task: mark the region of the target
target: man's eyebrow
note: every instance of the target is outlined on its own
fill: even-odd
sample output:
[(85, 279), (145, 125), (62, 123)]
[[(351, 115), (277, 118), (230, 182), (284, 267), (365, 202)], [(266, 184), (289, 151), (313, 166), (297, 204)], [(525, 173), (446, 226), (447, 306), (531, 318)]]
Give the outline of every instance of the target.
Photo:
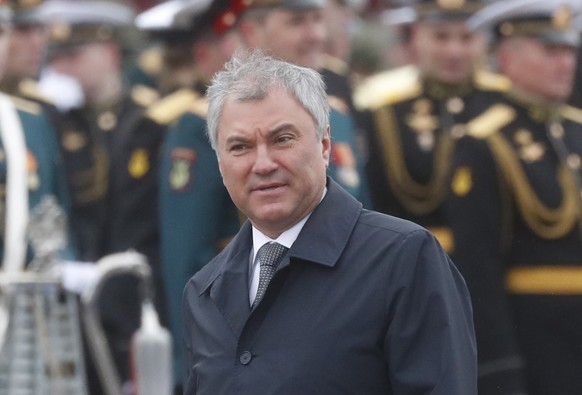
[[(296, 132), (298, 131), (297, 127), (292, 123), (287, 122), (282, 124), (267, 132), (267, 138), (271, 138), (276, 135), (282, 132), (290, 130)], [(244, 143), (251, 141), (251, 139), (245, 136), (241, 135), (231, 135), (226, 140), (226, 144), (239, 142)]]
[(296, 126), (294, 124), (286, 122), (278, 126), (267, 133), (268, 136), (270, 137), (284, 131), (292, 131), (297, 132), (298, 130)]
[(250, 139), (244, 136), (240, 135), (233, 135), (235, 136), (230, 136), (226, 139), (226, 143), (228, 144), (232, 143), (241, 142), (245, 143), (250, 141)]

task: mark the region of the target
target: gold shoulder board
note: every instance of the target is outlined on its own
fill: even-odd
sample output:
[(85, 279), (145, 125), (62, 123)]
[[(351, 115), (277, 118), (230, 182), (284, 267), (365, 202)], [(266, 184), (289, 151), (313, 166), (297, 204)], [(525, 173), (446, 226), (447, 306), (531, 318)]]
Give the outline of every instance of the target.
[(503, 75), (488, 70), (480, 69), (475, 72), (475, 82), (478, 87), (485, 90), (489, 90), (505, 92), (509, 90), (511, 86), (511, 82), (509, 78)]
[(422, 87), (420, 82), (418, 69), (414, 66), (405, 66), (394, 70), (390, 70), (374, 75), (363, 81), (361, 85), (357, 88), (354, 94), (354, 103), (357, 109), (362, 110), (375, 110), (383, 106), (392, 104), (412, 98), (419, 95), (422, 91)]
[(582, 124), (582, 109), (566, 105), (560, 109), (560, 112), (563, 117), (569, 120)]
[(152, 105), (155, 101), (159, 99), (159, 93), (154, 89), (141, 84), (133, 87), (131, 91), (131, 96), (134, 101), (140, 105), (144, 107), (148, 107)]
[(195, 99), (190, 108), (189, 111), (195, 114), (201, 118), (206, 119), (208, 114), (208, 101), (206, 97), (204, 96), (200, 96), (199, 94), (198, 98)]
[(141, 53), (138, 57), (137, 63), (140, 68), (147, 74), (151, 76), (156, 76), (160, 74), (163, 67), (163, 52), (162, 48), (158, 46), (153, 47), (148, 49)]
[(515, 119), (516, 115), (515, 111), (511, 106), (503, 104), (494, 104), (482, 114), (470, 121), (467, 125), (468, 134), (479, 139), (484, 139), (495, 133)]
[(48, 97), (41, 93), (38, 84), (35, 80), (29, 79), (25, 79), (19, 83), (18, 87), (23, 96), (49, 104), (53, 104), (53, 101)]
[(344, 76), (348, 74), (349, 69), (348, 64), (344, 61), (338, 58), (334, 57), (330, 55), (325, 55), (323, 63), (324, 63), (324, 68), (329, 70), (339, 75)]
[(41, 105), (35, 102), (29, 100), (14, 96), (10, 96), (10, 98), (14, 104), (15, 108), (22, 111), (36, 115), (42, 114), (42, 109)]
[(146, 112), (146, 116), (163, 125), (168, 125), (177, 121), (180, 116), (189, 111), (191, 111), (195, 101), (199, 99), (200, 95), (191, 89), (187, 88), (183, 88), (165, 97), (149, 107)]

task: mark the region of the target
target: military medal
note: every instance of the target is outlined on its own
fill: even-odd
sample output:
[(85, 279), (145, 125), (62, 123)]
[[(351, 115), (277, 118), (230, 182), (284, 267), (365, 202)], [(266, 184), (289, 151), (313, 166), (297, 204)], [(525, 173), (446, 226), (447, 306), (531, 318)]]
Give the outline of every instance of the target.
[(337, 175), (339, 180), (346, 186), (353, 188), (359, 187), (360, 183), (360, 178), (356, 168), (356, 161), (355, 156), (349, 144), (345, 143), (334, 143), (332, 146), (332, 161), (337, 168)]
[(81, 132), (72, 130), (68, 130), (63, 133), (61, 143), (64, 149), (69, 152), (74, 152), (79, 150), (84, 147), (87, 143), (85, 136)]
[(40, 185), (40, 177), (38, 173), (38, 163), (34, 155), (31, 151), (27, 151), (27, 162), (28, 178), (27, 183), (28, 181), (28, 187), (31, 191), (35, 191), (39, 189)]
[(438, 119), (431, 114), (432, 110), (432, 103), (427, 99), (418, 99), (413, 105), (413, 112), (409, 116), (407, 123), (417, 134), (416, 139), (420, 149), (426, 152), (430, 151), (434, 148), (435, 142), (434, 130), (438, 128)]
[(128, 164), (128, 170), (130, 175), (134, 178), (140, 178), (144, 176), (148, 171), (150, 167), (149, 160), (149, 156), (147, 150), (142, 148), (134, 150), (132, 154), (130, 160)]

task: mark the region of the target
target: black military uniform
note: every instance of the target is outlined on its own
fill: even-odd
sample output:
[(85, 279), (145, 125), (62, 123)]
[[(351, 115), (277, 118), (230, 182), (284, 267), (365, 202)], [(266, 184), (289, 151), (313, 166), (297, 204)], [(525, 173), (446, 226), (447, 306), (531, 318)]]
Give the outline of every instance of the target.
[[(453, 241), (445, 221), (443, 205), (447, 194), (451, 160), (456, 138), (462, 133), (464, 125), (499, 100), (500, 92), (508, 88), (509, 83), (506, 78), (483, 70), (475, 71), (470, 80), (463, 84), (449, 85), (423, 76), (416, 66), (406, 66), (375, 75), (364, 81), (355, 93), (355, 105), (365, 111), (363, 126), (368, 135), (369, 157), (367, 164), (367, 174), (370, 187), (373, 208), (378, 211), (410, 220), (429, 228), (448, 252), (453, 248)], [(420, 3), (417, 7), (419, 21), (437, 19), (442, 21), (465, 19), (479, 6), (473, 2), (459, 2), (449, 7), (444, 6), (444, 2), (429, 1)]]
[[(167, 128), (147, 116), (147, 108), (157, 100), (158, 94), (150, 88), (136, 86), (130, 91), (121, 90), (105, 104), (86, 103), (83, 107), (70, 109), (64, 116), (64, 123), (59, 136), (72, 198), (72, 224), (81, 261), (95, 261), (109, 254), (133, 250), (145, 254), (152, 269), (158, 311), (164, 322), (165, 304), (159, 264), (158, 172), (161, 145)], [(55, 17), (51, 39), (52, 54), (56, 59), (67, 51), (82, 50), (84, 45), (101, 42), (113, 43), (117, 27), (130, 21), (122, 18), (116, 10), (121, 4), (104, 2), (85, 5), (81, 3), (55, 3), (49, 14), (49, 18)], [(140, 325), (142, 290), (137, 278), (121, 276), (111, 280), (104, 286), (99, 304), (101, 308), (101, 320), (122, 382), (130, 379), (129, 347), (131, 336)], [(92, 383), (92, 393), (99, 394), (98, 383)], [(113, 21), (108, 13), (119, 19)], [(121, 67), (118, 76), (121, 82)]]
[[(458, 141), (453, 167), (452, 190), (447, 211), (455, 242), (455, 249), (452, 256), (467, 281), (473, 300), (479, 355), (479, 393), (483, 395), (499, 394), (568, 395), (580, 394), (582, 390), (582, 317), (579, 313), (582, 309), (582, 111), (565, 105), (535, 105), (526, 95), (510, 91), (505, 96), (505, 102), (490, 109), (467, 124), (467, 136)], [(486, 9), (476, 16), (502, 29), (506, 35), (523, 34), (569, 46), (577, 45), (577, 34), (571, 34), (567, 9), (558, 9), (557, 2), (532, 2), (528, 5), (521, 1), (522, 8), (510, 9), (511, 3)]]

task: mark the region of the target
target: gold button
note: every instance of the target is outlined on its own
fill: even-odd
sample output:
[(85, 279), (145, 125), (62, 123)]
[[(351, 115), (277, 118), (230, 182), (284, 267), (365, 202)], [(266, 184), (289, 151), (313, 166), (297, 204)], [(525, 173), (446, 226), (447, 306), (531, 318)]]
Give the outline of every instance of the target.
[(105, 111), (107, 112), (101, 113), (98, 117), (98, 126), (104, 131), (111, 131), (117, 124), (117, 117), (114, 113), (110, 111)]
[(464, 107), (464, 103), (462, 99), (458, 97), (453, 97), (448, 100), (446, 104), (447, 109), (450, 113), (454, 114), (458, 114), (463, 111)]
[(577, 154), (569, 154), (567, 158), (567, 163), (570, 168), (575, 170), (579, 170), (581, 166), (582, 162), (581, 157)]

